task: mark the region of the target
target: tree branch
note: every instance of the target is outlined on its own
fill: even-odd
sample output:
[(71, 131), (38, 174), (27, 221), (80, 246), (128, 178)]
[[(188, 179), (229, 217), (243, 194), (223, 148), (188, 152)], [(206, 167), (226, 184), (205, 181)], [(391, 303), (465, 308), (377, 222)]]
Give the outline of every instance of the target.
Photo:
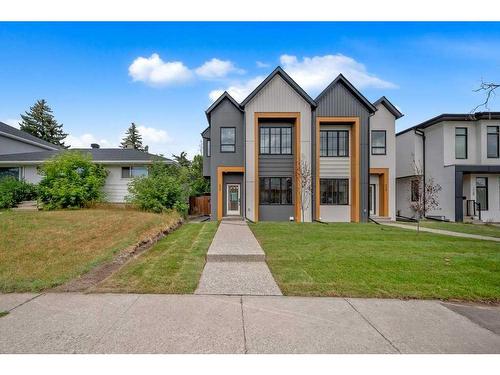
[(471, 114), (472, 114), (482, 107), (489, 111), (489, 104), (492, 97), (496, 94), (494, 91), (500, 87), (500, 84), (499, 84), (492, 82), (486, 82), (482, 81), (478, 89), (472, 90), (475, 92), (484, 92), (485, 94), (485, 98), (484, 102), (478, 105), (473, 109), (472, 108)]

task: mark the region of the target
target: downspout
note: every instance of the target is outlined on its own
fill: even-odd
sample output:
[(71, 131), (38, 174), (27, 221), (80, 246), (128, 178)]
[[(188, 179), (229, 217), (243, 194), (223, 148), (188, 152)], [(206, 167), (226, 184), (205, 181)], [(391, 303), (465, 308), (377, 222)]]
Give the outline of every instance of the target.
[(418, 129), (413, 130), (417, 136), (418, 135), (422, 137), (422, 156), (423, 160), (422, 165), (423, 171), (423, 198), (424, 214), (424, 218), (426, 215), (425, 209), (426, 205), (426, 157), (425, 153), (426, 151), (425, 142), (426, 138), (425, 134), (422, 130)]

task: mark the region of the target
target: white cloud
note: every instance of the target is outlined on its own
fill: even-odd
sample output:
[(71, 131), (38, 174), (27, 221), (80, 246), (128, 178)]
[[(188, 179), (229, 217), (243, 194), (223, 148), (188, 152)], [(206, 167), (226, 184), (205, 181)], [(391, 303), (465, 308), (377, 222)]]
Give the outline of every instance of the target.
[(156, 144), (160, 144), (171, 143), (173, 140), (165, 130), (158, 129), (151, 127), (147, 127), (141, 125), (137, 127), (139, 132), (142, 137), (143, 144), (145, 145)]
[(259, 68), (266, 68), (270, 67), (270, 64), (264, 62), (258, 61), (256, 61), (256, 66)]
[(226, 76), (230, 73), (235, 72), (239, 74), (243, 74), (245, 70), (237, 69), (234, 63), (228, 60), (221, 60), (216, 58), (212, 58), (211, 60), (207, 61), (202, 65), (195, 70), (196, 74), (203, 78), (210, 79), (218, 78), (222, 78)]
[(4, 123), (13, 127), (19, 129), (20, 127), (19, 123), (21, 122), (21, 119), (16, 119), (10, 118), (3, 121)]
[(341, 54), (309, 57), (305, 57), (300, 61), (296, 56), (284, 54), (280, 58), (280, 63), (288, 74), (303, 88), (307, 91), (318, 93), (323, 89), (337, 76), (341, 73), (357, 87), (360, 88), (372, 87), (377, 88), (397, 88), (395, 84), (384, 80), (368, 72), (365, 66), (352, 58)]
[(225, 90), (237, 101), (240, 102), (251, 92), (263, 81), (265, 77), (261, 76), (256, 77), (251, 79), (243, 82), (239, 82), (232, 85), (225, 89), (218, 89), (214, 90), (209, 93), (209, 97), (213, 102), (221, 96)]
[(194, 74), (180, 61), (164, 62), (157, 53), (153, 53), (150, 57), (137, 57), (129, 67), (129, 74), (134, 81), (139, 81), (144, 82), (153, 86), (162, 86), (182, 83), (190, 80)]
[(94, 134), (86, 133), (79, 136), (69, 135), (63, 140), (66, 145), (70, 145), (70, 148), (90, 148), (91, 143), (96, 143), (100, 145), (100, 147), (104, 148), (108, 148), (117, 147), (117, 144), (113, 144), (105, 139), (100, 139), (93, 135)]

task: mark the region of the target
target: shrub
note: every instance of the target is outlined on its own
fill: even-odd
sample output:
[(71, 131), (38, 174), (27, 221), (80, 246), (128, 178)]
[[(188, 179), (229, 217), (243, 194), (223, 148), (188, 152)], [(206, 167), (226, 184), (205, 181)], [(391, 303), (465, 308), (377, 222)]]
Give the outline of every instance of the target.
[(159, 162), (153, 164), (147, 177), (140, 177), (133, 179), (129, 185), (129, 194), (127, 197), (127, 201), (136, 205), (143, 210), (159, 213), (174, 209), (183, 215), (187, 215), (189, 190), (187, 182), (187, 175), (185, 169), (176, 165), (169, 165)]
[(44, 208), (48, 209), (69, 208), (77, 208), (86, 207), (96, 202), (100, 201), (104, 198), (103, 187), (105, 183), (107, 172), (102, 165), (98, 165), (92, 162), (91, 155), (76, 151), (64, 151), (45, 163), (41, 169), (41, 174), (44, 176), (39, 184), (39, 198), (44, 204)]
[(9, 208), (15, 207), (19, 202), (26, 200), (32, 200), (37, 198), (37, 192), (36, 185), (27, 182), (23, 180), (18, 180), (13, 177), (8, 177), (0, 178), (0, 209)]

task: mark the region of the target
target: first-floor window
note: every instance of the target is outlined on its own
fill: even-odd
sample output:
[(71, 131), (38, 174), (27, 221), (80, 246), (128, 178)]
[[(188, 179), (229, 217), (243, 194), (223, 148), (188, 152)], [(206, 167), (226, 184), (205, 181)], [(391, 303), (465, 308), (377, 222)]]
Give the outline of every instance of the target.
[(0, 167), (0, 179), (4, 178), (5, 177), (14, 177), (14, 178), (19, 180), (21, 176), (20, 174), (21, 170), (19, 167)]
[(128, 167), (122, 167), (122, 178), (130, 178), (148, 176), (148, 171), (147, 167), (141, 166), (132, 166)]
[(260, 205), (292, 205), (292, 177), (262, 177), (259, 179)]
[(420, 193), (420, 181), (417, 179), (413, 180), (411, 180), (411, 202), (417, 202), (419, 201)]
[(320, 179), (320, 189), (321, 205), (348, 205), (349, 187), (349, 179)]
[(488, 210), (488, 178), (484, 177), (477, 177), (476, 180), (476, 200), (480, 205), (480, 209), (481, 211), (486, 210)]

